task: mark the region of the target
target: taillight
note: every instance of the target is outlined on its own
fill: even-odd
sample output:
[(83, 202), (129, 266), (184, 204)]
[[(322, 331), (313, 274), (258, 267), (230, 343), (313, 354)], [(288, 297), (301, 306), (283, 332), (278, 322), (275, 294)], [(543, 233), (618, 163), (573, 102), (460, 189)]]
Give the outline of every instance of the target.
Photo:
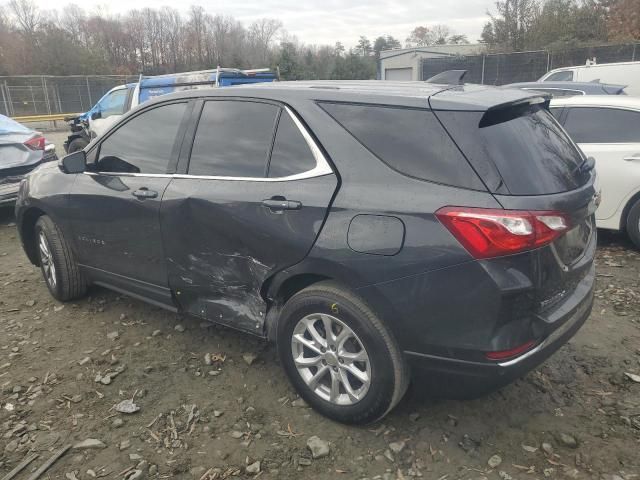
[(45, 140), (44, 136), (40, 135), (38, 135), (31, 138), (24, 142), (24, 145), (31, 149), (32, 150), (44, 150), (45, 148)]
[(569, 219), (564, 213), (549, 211), (522, 211), (458, 207), (444, 207), (436, 212), (436, 216), (440, 221), (469, 252), (474, 258), (481, 259), (502, 256), (516, 253), (541, 247), (552, 242), (569, 229)]

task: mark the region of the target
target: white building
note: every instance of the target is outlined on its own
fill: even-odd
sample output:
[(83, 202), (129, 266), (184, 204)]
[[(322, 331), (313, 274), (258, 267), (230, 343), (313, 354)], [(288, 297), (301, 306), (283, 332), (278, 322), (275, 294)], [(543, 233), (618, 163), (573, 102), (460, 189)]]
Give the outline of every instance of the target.
[(435, 45), (431, 46), (388, 50), (381, 52), (378, 67), (378, 79), (402, 81), (416, 81), (427, 80), (422, 78), (422, 60), (430, 58), (448, 57), (454, 55), (474, 55), (484, 53), (486, 49), (485, 45), (481, 44), (466, 44), (462, 45)]

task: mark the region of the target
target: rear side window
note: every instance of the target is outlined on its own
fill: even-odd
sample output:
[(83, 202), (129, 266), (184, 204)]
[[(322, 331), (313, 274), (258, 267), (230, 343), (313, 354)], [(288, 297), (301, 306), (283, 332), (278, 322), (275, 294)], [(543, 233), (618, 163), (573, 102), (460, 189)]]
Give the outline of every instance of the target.
[(372, 153), (394, 170), (414, 178), (465, 188), (479, 190), (487, 190), (469, 164), (430, 110), (351, 104), (323, 103), (319, 105), (328, 113)]
[(268, 158), (271, 147), (276, 117), (280, 108), (271, 104), (254, 102), (222, 100), (224, 101), (209, 101), (205, 103), (196, 132), (192, 149), (188, 171), (189, 175), (241, 177), (265, 177)]
[(569, 109), (565, 123), (565, 128), (575, 142), (580, 143), (640, 143), (640, 112), (618, 109), (606, 108), (577, 107)]
[(305, 139), (288, 112), (283, 111), (279, 121), (274, 145), (270, 162), (268, 176), (272, 178), (285, 177), (305, 172), (313, 169), (316, 165), (316, 160)]
[(559, 193), (575, 189), (585, 184), (589, 178), (589, 174), (578, 172), (584, 158), (550, 113), (543, 106), (522, 106), (515, 108), (500, 110), (486, 116), (481, 112), (462, 112), (440, 111), (436, 113), (478, 172), (489, 172), (492, 164), (499, 174), (503, 183), (497, 185), (487, 180), (492, 190), (517, 195), (535, 195)]

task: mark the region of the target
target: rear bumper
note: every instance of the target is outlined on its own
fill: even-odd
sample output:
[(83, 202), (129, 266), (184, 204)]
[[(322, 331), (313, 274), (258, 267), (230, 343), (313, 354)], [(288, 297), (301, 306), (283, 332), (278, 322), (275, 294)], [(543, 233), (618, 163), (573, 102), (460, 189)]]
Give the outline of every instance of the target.
[(592, 268), (575, 291), (569, 308), (556, 310), (551, 318), (539, 318), (550, 326), (547, 333), (532, 349), (517, 357), (498, 362), (479, 362), (462, 360), (453, 358), (405, 351), (405, 357), (411, 367), (417, 387), (426, 391), (432, 395), (452, 398), (470, 398), (478, 396), (501, 387), (524, 375), (542, 363), (574, 336), (590, 316), (593, 304), (595, 269)]

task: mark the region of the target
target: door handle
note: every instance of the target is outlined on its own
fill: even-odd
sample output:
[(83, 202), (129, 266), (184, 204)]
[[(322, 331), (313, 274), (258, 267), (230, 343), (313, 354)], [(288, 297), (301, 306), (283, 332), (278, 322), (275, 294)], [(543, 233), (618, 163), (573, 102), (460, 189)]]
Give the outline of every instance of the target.
[(143, 187), (133, 192), (131, 194), (139, 199), (146, 199), (157, 198), (158, 194), (158, 192), (149, 189), (145, 187)]
[(288, 200), (282, 197), (280, 198), (276, 198), (266, 199), (262, 201), (262, 205), (268, 208), (272, 211), (297, 210), (302, 209), (302, 203), (298, 201)]
[(629, 161), (640, 160), (640, 154), (635, 154), (624, 158), (625, 161)]

